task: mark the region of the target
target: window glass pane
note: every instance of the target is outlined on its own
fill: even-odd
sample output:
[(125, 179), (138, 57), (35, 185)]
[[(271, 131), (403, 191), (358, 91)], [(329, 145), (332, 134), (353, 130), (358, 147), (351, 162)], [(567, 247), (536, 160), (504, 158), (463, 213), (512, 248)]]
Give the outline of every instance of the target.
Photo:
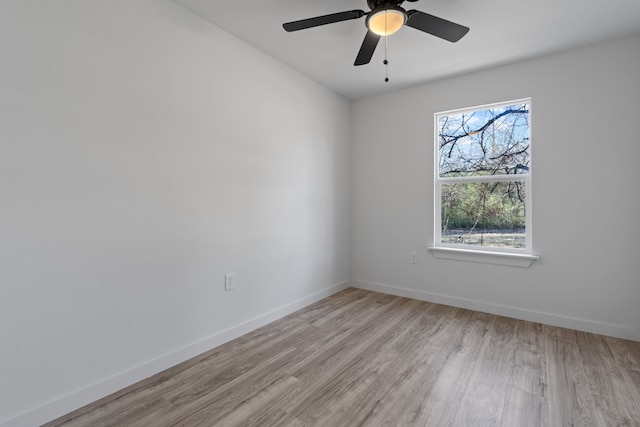
[(442, 183), (441, 190), (441, 235), (442, 243), (450, 243), (481, 246), (512, 248), (525, 248), (525, 182), (490, 182), (488, 183)]
[(518, 174), (529, 173), (529, 103), (523, 103), (461, 113), (444, 114), (438, 116), (439, 170), (440, 177), (476, 176)]

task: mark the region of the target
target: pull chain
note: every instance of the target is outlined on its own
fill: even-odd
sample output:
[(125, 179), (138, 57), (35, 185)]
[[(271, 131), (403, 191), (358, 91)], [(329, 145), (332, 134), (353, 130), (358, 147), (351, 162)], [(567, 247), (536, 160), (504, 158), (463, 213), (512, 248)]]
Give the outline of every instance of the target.
[(387, 40), (388, 36), (385, 36), (385, 57), (383, 63), (385, 66), (385, 82), (389, 82), (388, 71), (387, 49)]
[(387, 32), (388, 32), (387, 27), (387, 13), (385, 13), (385, 34), (384, 38), (385, 48), (385, 52), (383, 64), (385, 65), (385, 82), (389, 82), (388, 71), (388, 62), (387, 55), (388, 51), (387, 46), (387, 41), (388, 37)]

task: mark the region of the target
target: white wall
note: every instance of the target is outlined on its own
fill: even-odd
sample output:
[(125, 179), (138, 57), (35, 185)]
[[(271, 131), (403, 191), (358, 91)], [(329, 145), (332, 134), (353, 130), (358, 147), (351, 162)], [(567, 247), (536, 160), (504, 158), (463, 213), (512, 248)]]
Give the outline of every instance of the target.
[[(353, 108), (351, 279), (356, 286), (584, 330), (640, 340), (640, 166), (640, 135), (638, 128), (640, 113), (640, 35), (582, 49), (475, 73), (355, 102)], [(532, 148), (533, 174), (533, 251), (542, 257), (527, 269), (435, 259), (425, 248), (433, 243), (433, 116), (435, 112), (531, 96), (533, 100)], [(419, 265), (408, 264), (410, 251), (419, 251)]]
[[(347, 286), (349, 271), (350, 103), (342, 98), (207, 23), (168, 0), (51, 1), (2, 0), (0, 12), (0, 425), (38, 425)], [(236, 272), (236, 291), (223, 292), (223, 274)]]

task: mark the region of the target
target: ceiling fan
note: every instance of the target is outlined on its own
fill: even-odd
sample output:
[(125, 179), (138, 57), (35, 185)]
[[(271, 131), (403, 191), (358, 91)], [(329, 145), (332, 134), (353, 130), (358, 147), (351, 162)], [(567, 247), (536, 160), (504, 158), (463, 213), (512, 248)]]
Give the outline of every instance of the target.
[[(468, 32), (469, 28), (435, 16), (416, 10), (405, 10), (400, 6), (405, 0), (367, 0), (368, 5), (371, 11), (355, 10), (336, 13), (290, 22), (283, 24), (285, 31), (290, 32), (338, 22), (360, 18), (366, 15), (367, 33), (354, 63), (355, 66), (364, 65), (370, 62), (380, 38), (394, 33), (405, 25), (446, 40), (452, 42), (457, 42)], [(411, 3), (418, 0), (406, 0)]]

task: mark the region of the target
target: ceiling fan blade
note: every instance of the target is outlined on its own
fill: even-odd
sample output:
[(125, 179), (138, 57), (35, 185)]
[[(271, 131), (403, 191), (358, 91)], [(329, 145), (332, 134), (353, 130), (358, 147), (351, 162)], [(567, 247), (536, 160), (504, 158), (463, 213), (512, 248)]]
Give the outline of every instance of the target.
[(451, 42), (456, 42), (462, 38), (469, 30), (469, 28), (452, 22), (417, 10), (411, 10), (407, 12), (408, 17), (406, 25), (435, 36)]
[(368, 31), (364, 39), (354, 64), (356, 66), (367, 64), (370, 62), (379, 41), (380, 36), (376, 34), (371, 31)]
[(284, 29), (288, 32), (296, 31), (323, 25), (360, 18), (365, 15), (365, 12), (361, 10), (353, 10), (326, 15), (290, 22), (283, 24)]

